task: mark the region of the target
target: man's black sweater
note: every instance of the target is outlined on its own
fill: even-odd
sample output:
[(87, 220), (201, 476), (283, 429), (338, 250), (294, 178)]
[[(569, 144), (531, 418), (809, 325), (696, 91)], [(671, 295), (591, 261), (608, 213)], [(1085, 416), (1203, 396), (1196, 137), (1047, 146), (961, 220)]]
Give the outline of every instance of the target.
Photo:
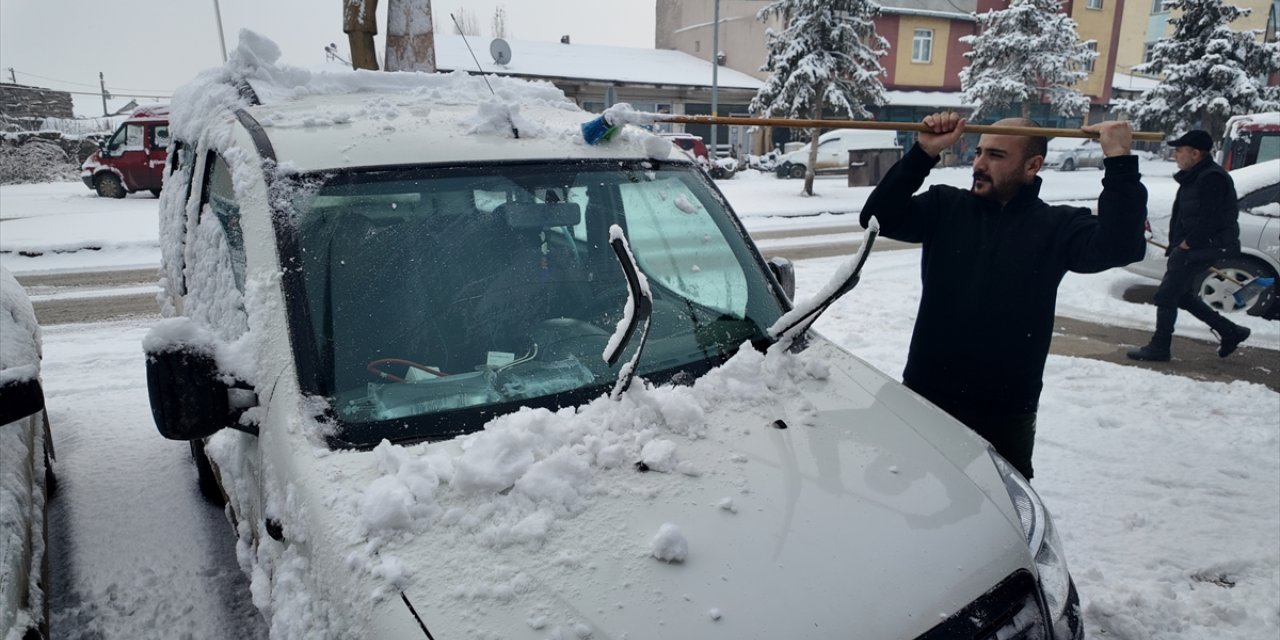
[(1085, 208), (1049, 205), (1038, 198), (1040, 178), (1022, 188), (1008, 205), (974, 195), (971, 191), (939, 185), (913, 197), (937, 160), (916, 145), (888, 172), (869, 198), (859, 218), (864, 228), (875, 215), (886, 237), (922, 244), (921, 274), (923, 290), (904, 376), (904, 384), (955, 415), (1007, 416), (1037, 411), (1044, 366), (1051, 340), (1058, 284), (1067, 271), (1093, 273), (1137, 261), (1145, 255), (1146, 190), (1140, 182), (1137, 156), (1107, 157), (1097, 217)]

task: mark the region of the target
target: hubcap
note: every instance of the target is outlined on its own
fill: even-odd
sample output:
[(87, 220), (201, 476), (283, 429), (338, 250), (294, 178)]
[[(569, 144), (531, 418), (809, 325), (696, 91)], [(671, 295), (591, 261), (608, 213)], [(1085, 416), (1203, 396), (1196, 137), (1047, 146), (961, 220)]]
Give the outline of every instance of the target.
[(1203, 282), (1200, 293), (1201, 300), (1218, 311), (1231, 312), (1248, 307), (1252, 300), (1244, 300), (1242, 304), (1237, 304), (1234, 294), (1240, 290), (1242, 284), (1253, 278), (1255, 274), (1238, 268), (1230, 267), (1218, 270), (1229, 279), (1224, 279), (1222, 275), (1211, 273)]

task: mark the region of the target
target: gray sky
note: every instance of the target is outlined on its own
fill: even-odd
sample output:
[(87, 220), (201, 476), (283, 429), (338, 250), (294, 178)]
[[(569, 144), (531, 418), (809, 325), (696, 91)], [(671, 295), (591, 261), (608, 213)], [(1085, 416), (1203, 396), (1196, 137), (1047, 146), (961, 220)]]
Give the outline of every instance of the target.
[[(0, 0), (0, 73), (8, 83), (12, 67), (17, 83), (98, 94), (99, 72), (104, 73), (107, 89), (115, 94), (166, 95), (201, 70), (221, 63), (214, 0), (111, 0), (100, 4), (77, 0)], [(510, 40), (557, 41), (567, 33), (575, 43), (653, 48), (655, 0), (432, 0), (436, 30), (452, 34), (453, 26), (448, 14), (466, 6), (482, 33), (477, 51), (487, 52), (495, 7), (502, 5), (506, 13)], [(324, 45), (336, 43), (343, 58), (350, 57), (341, 17), (342, 0), (219, 0), (228, 50), (234, 48), (240, 28), (253, 29), (278, 43), (286, 63), (305, 66), (324, 62)], [(75, 95), (76, 115), (101, 116), (101, 99), (95, 95)], [(378, 51), (382, 56), (385, 19), (379, 18)], [(389, 0), (379, 0), (379, 11), (382, 16)]]

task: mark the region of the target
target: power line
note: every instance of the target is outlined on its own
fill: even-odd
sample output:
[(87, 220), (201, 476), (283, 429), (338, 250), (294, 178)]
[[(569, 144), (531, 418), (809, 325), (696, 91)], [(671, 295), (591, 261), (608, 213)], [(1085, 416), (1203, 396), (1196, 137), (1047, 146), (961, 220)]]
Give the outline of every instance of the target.
[[(14, 85), (5, 89), (40, 91), (45, 90), (58, 91), (74, 95), (89, 95), (98, 96), (103, 95), (101, 91), (88, 92), (53, 89), (44, 89), (36, 87), (30, 87), (19, 85)], [(141, 98), (167, 100), (172, 96), (162, 95), (120, 94), (122, 93), (109, 92), (109, 98), (125, 97), (130, 98)]]
[[(50, 81), (66, 84), (93, 88), (97, 88), (97, 85), (68, 81), (44, 76), (23, 71), (16, 71), (15, 69), (14, 73)], [(156, 93), (165, 93), (161, 90), (130, 88), (121, 87), (120, 89), (126, 91), (134, 91)]]

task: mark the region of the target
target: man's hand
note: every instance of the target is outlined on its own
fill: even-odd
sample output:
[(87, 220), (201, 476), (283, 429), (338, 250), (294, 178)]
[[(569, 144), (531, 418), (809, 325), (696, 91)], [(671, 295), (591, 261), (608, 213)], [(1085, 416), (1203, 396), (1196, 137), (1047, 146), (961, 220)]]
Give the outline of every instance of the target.
[(1082, 132), (1097, 133), (1104, 155), (1108, 157), (1131, 155), (1132, 132), (1129, 121), (1107, 121), (1087, 126), (1081, 128)]
[(955, 144), (963, 133), (965, 122), (959, 115), (953, 112), (940, 112), (925, 117), (922, 122), (932, 132), (919, 132), (917, 142), (921, 148), (932, 157), (936, 158), (940, 156), (941, 152)]

